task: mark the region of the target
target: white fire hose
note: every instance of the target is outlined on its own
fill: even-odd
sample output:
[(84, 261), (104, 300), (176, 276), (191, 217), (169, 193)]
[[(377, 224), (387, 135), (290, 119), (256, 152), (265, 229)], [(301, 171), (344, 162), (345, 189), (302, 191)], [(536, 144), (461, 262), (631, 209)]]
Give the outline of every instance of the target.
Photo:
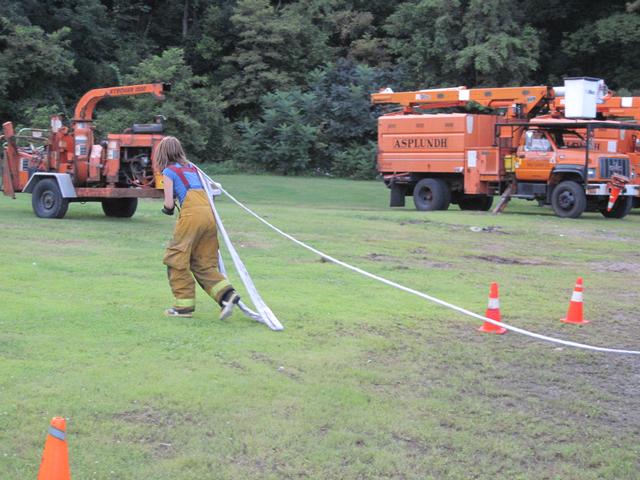
[[(640, 355), (640, 351), (596, 346), (561, 339), (540, 334), (491, 319), (445, 301), (405, 286), (371, 273), (330, 256), (310, 246), (288, 234), (270, 223), (247, 207), (230, 194), (219, 185), (220, 190), (237, 205), (264, 224), (286, 238), (326, 260), (377, 281), (422, 298), (467, 316), (505, 328), (516, 333), (540, 340), (570, 347), (593, 351), (619, 354)], [(236, 269), (241, 262), (227, 236), (211, 201), (210, 202), (220, 226), (228, 248), (236, 254), (238, 264), (232, 253)], [(263, 306), (276, 322), (278, 321), (255, 291), (258, 301), (251, 297), (259, 312), (262, 316), (261, 306)], [(208, 176), (198, 169), (205, 178), (216, 185)], [(247, 277), (253, 287), (253, 284), (247, 273)], [(265, 320), (271, 317), (265, 316)]]
[[(223, 224), (222, 220), (215, 207), (214, 200), (214, 191), (213, 186), (220, 188), (216, 182), (215, 182), (199, 168), (194, 165), (198, 173), (199, 178), (204, 189), (215, 219), (219, 231), (231, 256), (232, 260), (237, 271), (257, 312), (250, 309), (247, 305), (240, 301), (238, 306), (243, 313), (250, 318), (266, 325), (272, 330), (278, 331), (283, 330), (283, 326), (271, 310), (262, 299), (255, 286), (245, 266), (232, 243)], [(219, 253), (220, 270), (224, 274), (226, 274), (222, 258)]]

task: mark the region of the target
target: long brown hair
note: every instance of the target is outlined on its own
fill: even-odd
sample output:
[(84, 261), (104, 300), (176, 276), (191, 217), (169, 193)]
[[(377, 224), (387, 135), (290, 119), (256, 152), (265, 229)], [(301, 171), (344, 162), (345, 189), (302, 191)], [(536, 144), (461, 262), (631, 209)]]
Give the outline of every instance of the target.
[(185, 153), (179, 140), (172, 136), (165, 136), (156, 147), (155, 154), (156, 164), (159, 171), (163, 171), (170, 163), (179, 163), (180, 165), (184, 165), (188, 163)]

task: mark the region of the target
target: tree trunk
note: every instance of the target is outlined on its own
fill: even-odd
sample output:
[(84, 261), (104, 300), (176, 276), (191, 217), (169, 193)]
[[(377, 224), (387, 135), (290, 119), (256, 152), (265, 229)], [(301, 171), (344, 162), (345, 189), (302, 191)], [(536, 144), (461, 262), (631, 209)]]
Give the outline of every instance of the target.
[(185, 39), (188, 33), (188, 18), (189, 4), (189, 0), (185, 0), (184, 3), (183, 15), (182, 20), (182, 35), (183, 39)]

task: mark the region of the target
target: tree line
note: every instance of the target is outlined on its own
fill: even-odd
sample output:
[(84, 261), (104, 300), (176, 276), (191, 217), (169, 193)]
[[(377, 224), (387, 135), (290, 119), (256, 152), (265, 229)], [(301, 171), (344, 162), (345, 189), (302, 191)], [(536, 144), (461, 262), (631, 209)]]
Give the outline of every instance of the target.
[(98, 132), (119, 132), (134, 122), (143, 123), (162, 113), (166, 118), (167, 130), (182, 139), (192, 159), (216, 162), (225, 168), (291, 174), (326, 174), (355, 178), (371, 178), (375, 172), (376, 117), (381, 113), (369, 105), (369, 94), (387, 86), (399, 90), (465, 85), (469, 87), (561, 83), (564, 76), (594, 76), (606, 79), (609, 87), (625, 95), (640, 92), (640, 2), (581, 0), (277, 0), (0, 0), (0, 120), (47, 128), (49, 115), (62, 112), (70, 118), (76, 101), (90, 88), (158, 81), (172, 83), (172, 90), (162, 104), (151, 98), (135, 97), (104, 101), (95, 114)]

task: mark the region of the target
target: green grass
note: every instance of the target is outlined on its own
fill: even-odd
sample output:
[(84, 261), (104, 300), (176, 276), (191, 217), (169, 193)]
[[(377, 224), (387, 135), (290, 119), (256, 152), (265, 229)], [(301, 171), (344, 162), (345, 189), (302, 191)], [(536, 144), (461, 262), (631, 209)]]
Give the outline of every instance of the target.
[[(67, 416), (72, 476), (76, 479), (312, 478), (317, 479), (397, 478), (402, 479), (634, 479), (638, 471), (640, 421), (639, 366), (636, 358), (584, 352), (540, 342), (511, 333), (501, 336), (479, 334), (476, 321), (329, 264), (272, 232), (224, 198), (217, 203), (225, 224), (263, 297), (285, 326), (284, 332), (274, 332), (237, 314), (224, 323), (217, 320), (217, 307), (200, 292), (194, 319), (169, 319), (161, 314), (172, 300), (161, 259), (175, 220), (160, 214), (160, 202), (143, 201), (132, 220), (105, 219), (98, 204), (72, 204), (64, 221), (42, 220), (32, 215), (29, 195), (14, 201), (0, 197), (0, 299), (0, 479), (36, 478), (48, 423), (55, 415)], [(638, 273), (640, 266), (639, 214), (613, 221), (591, 213), (578, 220), (562, 220), (530, 203), (514, 201), (502, 216), (457, 210), (427, 213), (388, 208), (388, 192), (380, 183), (262, 176), (220, 176), (226, 189), (279, 227), (331, 255), (398, 282), (483, 314), (490, 281), (500, 282), (503, 320), (541, 333), (604, 346), (639, 348)], [(585, 278), (585, 312), (591, 324), (579, 328), (561, 323), (576, 278)], [(471, 227), (493, 227), (474, 233)]]

